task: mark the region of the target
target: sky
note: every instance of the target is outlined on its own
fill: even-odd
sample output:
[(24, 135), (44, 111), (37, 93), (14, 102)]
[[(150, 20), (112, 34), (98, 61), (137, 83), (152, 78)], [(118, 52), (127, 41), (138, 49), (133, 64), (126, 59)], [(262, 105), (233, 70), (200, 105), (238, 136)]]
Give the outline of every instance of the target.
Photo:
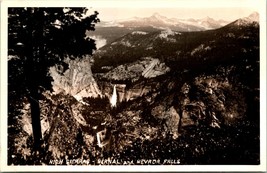
[(199, 19), (207, 17), (207, 16), (216, 19), (223, 19), (229, 21), (233, 21), (239, 18), (246, 17), (252, 13), (253, 12), (258, 10), (247, 8), (193, 8), (138, 8), (140, 9), (134, 8), (95, 8), (94, 10), (98, 11), (100, 20), (105, 21), (109, 21), (122, 19), (126, 19), (134, 17), (148, 17), (154, 14), (154, 13), (158, 13), (169, 18), (187, 19), (191, 18), (195, 19)]
[(253, 12), (261, 10), (261, 11), (265, 12), (265, 5), (264, 0), (68, 0), (68, 4), (64, 1), (58, 0), (29, 0), (25, 1), (19, 0), (4, 0), (4, 5), (16, 7), (26, 6), (53, 7), (57, 6), (58, 7), (62, 6), (73, 7), (86, 7), (90, 9), (89, 12), (93, 13), (94, 11), (98, 11), (100, 20), (105, 21), (109, 21), (121, 19), (126, 19), (134, 17), (148, 17), (154, 14), (154, 13), (158, 13), (169, 18), (187, 19), (190, 18), (199, 19), (204, 18), (208, 16), (215, 19), (223, 19), (228, 21), (232, 21), (247, 16)]
[(123, 0), (103, 1), (99, 0), (98, 2), (93, 2), (90, 7), (90, 11), (98, 10), (100, 20), (105, 21), (109, 21), (121, 19), (125, 19), (135, 17), (148, 17), (154, 14), (154, 13), (158, 13), (169, 18), (187, 19), (190, 18), (199, 19), (204, 18), (208, 16), (215, 19), (223, 19), (228, 21), (232, 21), (249, 15), (255, 11), (259, 11), (259, 4), (257, 0), (193, 0), (153, 0), (137, 0), (133, 1)]

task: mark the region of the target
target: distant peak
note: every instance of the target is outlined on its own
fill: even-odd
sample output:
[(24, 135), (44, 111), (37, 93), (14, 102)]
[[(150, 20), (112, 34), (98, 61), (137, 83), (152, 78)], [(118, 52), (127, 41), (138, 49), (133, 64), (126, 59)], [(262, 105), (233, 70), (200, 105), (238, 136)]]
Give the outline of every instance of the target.
[(259, 22), (259, 13), (258, 12), (254, 12), (248, 16), (247, 19), (251, 20), (249, 21), (254, 21)]
[(259, 16), (259, 13), (255, 11), (248, 16)]
[(208, 16), (207, 16), (201, 20), (205, 21), (213, 21), (214, 19)]
[(257, 12), (253, 12), (253, 13), (248, 16), (249, 17), (244, 17), (239, 19), (232, 23), (235, 25), (241, 26), (244, 25), (242, 26), (250, 25), (252, 24), (257, 26), (259, 23), (259, 13)]
[(259, 23), (259, 13), (258, 12), (254, 12), (252, 13), (247, 17), (242, 18), (237, 21), (243, 21), (243, 23), (246, 22), (247, 23), (251, 23), (255, 22)]
[(161, 16), (159, 13), (155, 12), (155, 14), (154, 12), (152, 16), (159, 17), (157, 16)]
[(203, 19), (212, 19), (208, 16), (207, 16)]
[(160, 19), (165, 18), (165, 17), (156, 12), (157, 13), (155, 13), (150, 17), (154, 17)]

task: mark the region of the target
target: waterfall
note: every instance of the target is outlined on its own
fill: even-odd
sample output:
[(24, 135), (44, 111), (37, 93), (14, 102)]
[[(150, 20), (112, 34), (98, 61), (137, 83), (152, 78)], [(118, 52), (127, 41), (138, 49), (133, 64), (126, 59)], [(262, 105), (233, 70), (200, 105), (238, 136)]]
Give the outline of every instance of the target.
[(101, 140), (100, 141), (100, 136), (99, 132), (95, 135), (97, 135), (97, 142), (99, 147), (102, 147)]
[(116, 107), (117, 99), (116, 85), (114, 85), (113, 89), (113, 93), (111, 99), (110, 98), (111, 107)]

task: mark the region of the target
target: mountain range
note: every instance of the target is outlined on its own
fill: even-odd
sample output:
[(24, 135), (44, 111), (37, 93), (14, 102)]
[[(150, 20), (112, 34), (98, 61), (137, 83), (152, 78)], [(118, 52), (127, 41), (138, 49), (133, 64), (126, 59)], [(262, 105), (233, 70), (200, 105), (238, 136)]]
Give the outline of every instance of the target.
[(154, 13), (152, 16), (148, 17), (140, 18), (142, 17), (134, 17), (129, 19), (110, 21), (102, 21), (98, 27), (109, 27), (113, 26), (122, 27), (145, 27), (149, 26), (154, 28), (161, 29), (169, 28), (174, 30), (183, 31), (201, 31), (209, 29), (215, 29), (223, 26), (229, 23), (229, 21), (221, 20), (216, 20), (212, 18), (208, 17), (208, 16), (202, 19), (186, 19), (168, 18), (159, 14), (160, 13)]
[(241, 18), (231, 22), (222, 20), (216, 20), (208, 17), (201, 19), (184, 19), (168, 18), (157, 13), (153, 14), (152, 16), (143, 18), (137, 17), (132, 18), (123, 20), (112, 21), (106, 22), (108, 21), (102, 21), (96, 25), (96, 30), (93, 32), (87, 32), (86, 35), (96, 40), (96, 44), (98, 49), (106, 45), (106, 44), (110, 44), (121, 37), (133, 32), (136, 31), (150, 32), (166, 30), (170, 29), (171, 30), (181, 32), (191, 32), (211, 30), (220, 28), (234, 22), (237, 25), (244, 25), (249, 24), (252, 22), (257, 25), (259, 22), (259, 15), (256, 11), (247, 17)]
[[(182, 58), (196, 57), (197, 54), (201, 53), (202, 55), (198, 55), (199, 57), (203, 57), (204, 54), (206, 58), (227, 54), (232, 54), (240, 49), (244, 51), (245, 48), (250, 49), (246, 39), (250, 39), (250, 42), (258, 39), (257, 36), (259, 25), (259, 17), (257, 13), (254, 13), (246, 17), (236, 20), (224, 26), (217, 29), (197, 32), (185, 32), (173, 30), (169, 28), (162, 30), (150, 30), (147, 28), (137, 28), (125, 31), (124, 36), (117, 35), (118, 37), (99, 49), (97, 53), (94, 55), (95, 63), (93, 68), (98, 70), (104, 66), (111, 66), (115, 67), (125, 63), (130, 63), (143, 57), (163, 58), (164, 61), (172, 59), (175, 61)], [(240, 45), (241, 40), (244, 40), (244, 45)], [(228, 51), (229, 47), (232, 47), (233, 51)], [(238, 39), (240, 43), (236, 43)], [(255, 33), (251, 32), (255, 30)], [(228, 58), (234, 55), (230, 55)]]

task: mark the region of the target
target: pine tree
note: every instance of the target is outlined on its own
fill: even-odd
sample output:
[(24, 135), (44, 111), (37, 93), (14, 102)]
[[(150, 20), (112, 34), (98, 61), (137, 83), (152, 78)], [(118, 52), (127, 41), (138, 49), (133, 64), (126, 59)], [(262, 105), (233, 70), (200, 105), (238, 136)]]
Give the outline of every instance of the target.
[(50, 67), (56, 64), (64, 64), (64, 58), (68, 57), (73, 59), (91, 55), (94, 49), (96, 49), (94, 40), (85, 36), (86, 31), (95, 30), (95, 24), (100, 21), (97, 16), (99, 12), (93, 12), (95, 13), (87, 16), (88, 10), (87, 8), (8, 8), (8, 57), (16, 57), (8, 61), (8, 73), (9, 107), (14, 101), (14, 96), (21, 98), (26, 97), (30, 103), (32, 124), (34, 143), (34, 150), (40, 150), (42, 138), (40, 119), (40, 107), (39, 102), (42, 90), (51, 90), (51, 78), (48, 74), (49, 67)]

